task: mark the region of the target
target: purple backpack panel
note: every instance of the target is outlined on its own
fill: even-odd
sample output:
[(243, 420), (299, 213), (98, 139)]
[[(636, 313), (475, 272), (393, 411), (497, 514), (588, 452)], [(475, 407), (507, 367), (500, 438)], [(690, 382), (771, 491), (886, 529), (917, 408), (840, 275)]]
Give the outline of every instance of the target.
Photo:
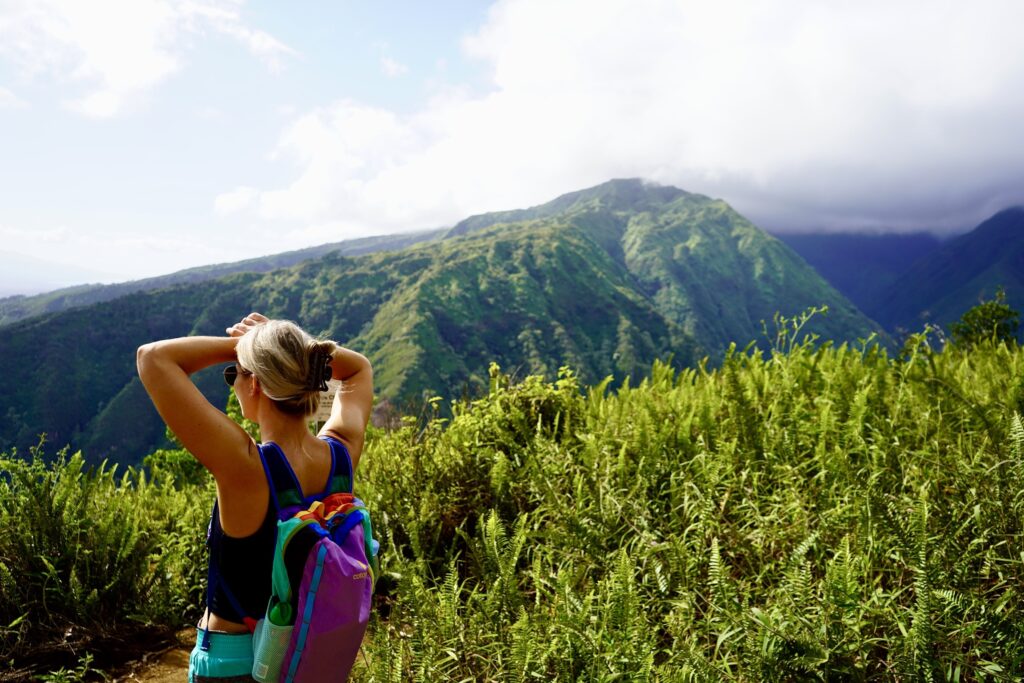
[(349, 530), (340, 546), (328, 538), (321, 538), (308, 555), (298, 595), (297, 612), (292, 638), (284, 657), (280, 680), (286, 683), (345, 681), (355, 660), (369, 620), (373, 585), (362, 524), (358, 524)]

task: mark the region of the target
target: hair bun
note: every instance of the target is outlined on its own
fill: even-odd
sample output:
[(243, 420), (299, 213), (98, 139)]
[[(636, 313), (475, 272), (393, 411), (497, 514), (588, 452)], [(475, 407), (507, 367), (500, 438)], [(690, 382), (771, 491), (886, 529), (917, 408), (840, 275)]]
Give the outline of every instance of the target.
[(309, 373), (306, 380), (306, 391), (314, 391), (323, 392), (328, 390), (328, 386), (327, 382), (332, 378), (333, 373), (330, 364), (333, 355), (321, 346), (317, 344), (311, 352), (309, 362)]

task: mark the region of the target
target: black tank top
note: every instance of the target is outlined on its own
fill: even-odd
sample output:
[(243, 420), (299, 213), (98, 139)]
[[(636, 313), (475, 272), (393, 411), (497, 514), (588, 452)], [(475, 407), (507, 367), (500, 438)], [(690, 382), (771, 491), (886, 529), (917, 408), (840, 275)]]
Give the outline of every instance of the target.
[(207, 544), (210, 552), (207, 576), (207, 605), (211, 613), (228, 620), (253, 626), (255, 620), (265, 612), (271, 592), (271, 580), (279, 514), (284, 519), (333, 493), (352, 492), (352, 469), (350, 456), (344, 444), (332, 437), (322, 437), (330, 446), (332, 462), (327, 481), (323, 489), (309, 496), (304, 496), (297, 478), (280, 448), (271, 441), (258, 446), (269, 488), (266, 514), (259, 528), (251, 535), (240, 538), (227, 535), (221, 527), (218, 506), (215, 502), (208, 530)]

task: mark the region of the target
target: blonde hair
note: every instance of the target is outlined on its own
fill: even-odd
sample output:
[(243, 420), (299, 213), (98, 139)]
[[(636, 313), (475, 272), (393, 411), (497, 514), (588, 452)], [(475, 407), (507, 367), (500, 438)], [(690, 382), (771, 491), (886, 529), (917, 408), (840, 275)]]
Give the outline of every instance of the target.
[[(235, 350), (239, 364), (258, 378), (265, 395), (274, 401), (276, 406), (287, 414), (308, 416), (315, 411), (319, 400), (319, 390), (314, 388), (319, 382), (323, 367), (316, 368), (310, 367), (315, 353), (319, 352), (330, 358), (337, 346), (335, 342), (328, 340), (317, 340), (292, 322), (284, 320), (270, 320), (251, 329), (239, 339)], [(315, 381), (311, 383), (311, 377), (315, 374)]]

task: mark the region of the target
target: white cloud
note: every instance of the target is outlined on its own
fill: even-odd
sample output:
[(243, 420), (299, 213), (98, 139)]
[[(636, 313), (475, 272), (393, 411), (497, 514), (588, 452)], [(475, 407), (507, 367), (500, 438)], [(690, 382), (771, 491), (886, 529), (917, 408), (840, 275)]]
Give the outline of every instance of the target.
[[(128, 231), (108, 230), (94, 231), (83, 225), (36, 227), (0, 224), (0, 266), (7, 265), (5, 261), (21, 264), (15, 273), (0, 273), (0, 289), (11, 293), (37, 291), (75, 283), (101, 281), (108, 282), (145, 277), (209, 263), (237, 260), (256, 255), (254, 249), (239, 245), (231, 235), (218, 235), (211, 232), (193, 233), (186, 231), (140, 233), (133, 229)], [(33, 259), (37, 260), (37, 272), (29, 273), (27, 264)], [(25, 281), (21, 286), (17, 284), (19, 277)]]
[(119, 279), (117, 274), (95, 269), (80, 259), (68, 262), (37, 257), (19, 253), (0, 250), (0, 297), (15, 295), (30, 295), (85, 282), (112, 281)]
[(211, 252), (209, 242), (200, 236), (183, 236), (179, 234), (171, 236), (152, 235), (132, 236), (112, 236), (104, 242), (116, 252), (123, 251), (134, 253), (141, 253), (169, 255), (190, 255), (197, 252)]
[(25, 108), (29, 105), (14, 93), (8, 89), (0, 87), (0, 109), (12, 109)]
[(282, 57), (294, 52), (268, 34), (244, 25), (240, 16), (240, 3), (235, 0), (190, 0), (186, 2), (159, 0), (9, 0), (0, 11), (0, 57), (12, 62), (23, 76), (28, 78), (53, 77), (60, 83), (76, 84), (86, 92), (66, 99), (65, 106), (86, 116), (105, 118), (121, 114), (142, 95), (182, 67), (185, 35), (202, 33), (208, 28), (239, 41), (272, 69), (280, 69)]
[(280, 234), (279, 241), (282, 251), (293, 248), (297, 244), (320, 244), (367, 236), (374, 233), (367, 232), (365, 225), (342, 221), (333, 221), (331, 222), (308, 225), (301, 228), (289, 230)]
[(189, 2), (182, 5), (182, 17), (186, 19), (196, 19), (198, 24), (205, 20), (216, 30), (235, 39), (245, 45), (253, 55), (257, 56), (273, 72), (280, 72), (283, 68), (283, 57), (296, 56), (297, 52), (266, 32), (248, 27), (242, 23), (239, 10), (245, 0), (224, 0), (213, 2), (206, 2)]
[(244, 186), (239, 186), (233, 190), (219, 195), (215, 199), (214, 206), (215, 212), (219, 215), (225, 215), (235, 213), (249, 208), (257, 198), (259, 193), (255, 188)]
[(273, 157), (294, 162), (297, 177), (286, 187), (261, 191), (257, 202), (262, 218), (315, 225), (352, 224), (391, 230), (442, 225), (479, 211), (525, 206), (614, 177), (639, 176), (722, 197), (767, 227), (896, 227), (905, 229), (966, 227), (1007, 203), (1024, 201), (1024, 55), (1016, 35), (1024, 18), (1024, 5), (1014, 0), (986, 0), (973, 4), (928, 0), (842, 4), (780, 0), (774, 3), (659, 0), (501, 0), (493, 6), (483, 27), (465, 41), (465, 51), (489, 67), (491, 90), (480, 95), (457, 89), (441, 93), (418, 111), (404, 115), (346, 100), (303, 114), (285, 130)]
[(429, 212), (428, 202), (410, 196), (408, 205), (403, 198), (393, 197), (391, 202), (381, 195), (376, 180), (402, 167), (427, 141), (422, 138), (430, 132), (419, 130), (394, 113), (348, 101), (342, 101), (331, 107), (316, 110), (299, 118), (284, 133), (273, 158), (291, 159), (299, 170), (299, 176), (286, 188), (261, 192), (259, 196), (259, 215), (268, 220), (299, 220), (311, 223), (321, 223), (339, 219), (351, 223), (399, 229)]
[(200, 120), (211, 121), (219, 121), (223, 122), (228, 120), (228, 114), (224, 109), (214, 106), (205, 105), (197, 107), (193, 111), (193, 115)]
[(380, 63), (382, 72), (387, 76), (391, 78), (395, 78), (408, 73), (409, 69), (406, 65), (388, 57), (382, 57)]

